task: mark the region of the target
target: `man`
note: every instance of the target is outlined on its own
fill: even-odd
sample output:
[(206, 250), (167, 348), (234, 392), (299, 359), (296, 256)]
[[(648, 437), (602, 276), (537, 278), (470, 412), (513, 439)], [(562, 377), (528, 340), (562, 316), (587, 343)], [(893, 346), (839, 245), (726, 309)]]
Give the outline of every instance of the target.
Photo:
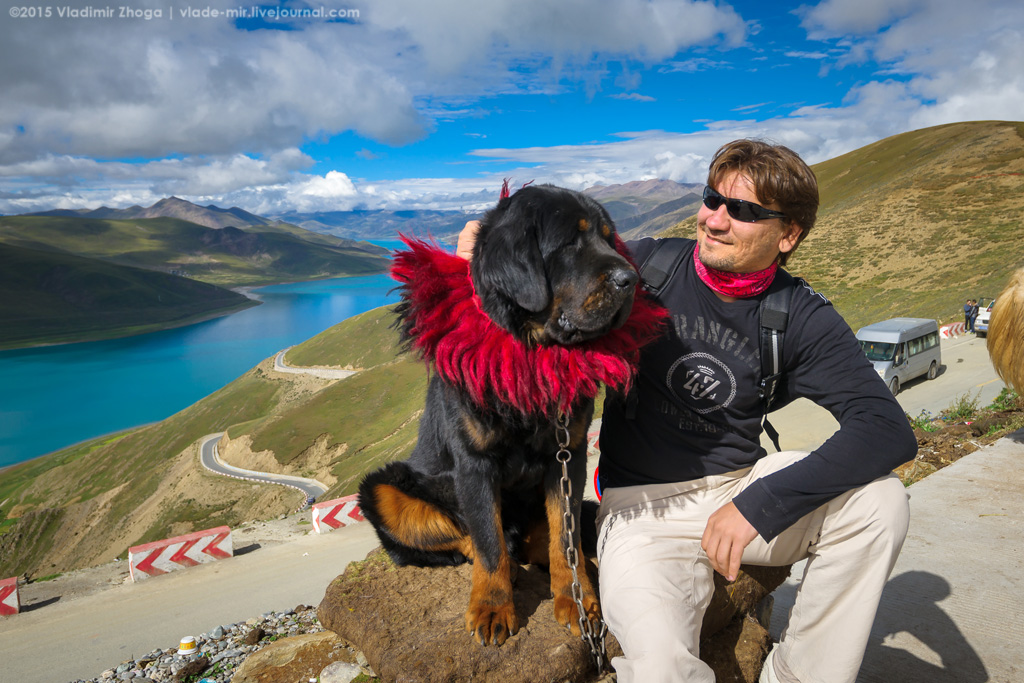
[(972, 321), (974, 309), (973, 303), (971, 299), (967, 299), (964, 306), (965, 322), (965, 329), (967, 333), (974, 332)]
[[(784, 565), (809, 559), (787, 628), (765, 664), (761, 681), (791, 683), (854, 682), (880, 596), (906, 535), (909, 513), (905, 489), (890, 470), (914, 457), (917, 444), (904, 413), (866, 359), (849, 327), (823, 297), (801, 283), (793, 292), (782, 358), (784, 376), (777, 392), (778, 406), (803, 396), (830, 410), (841, 428), (813, 453), (785, 452), (768, 455), (761, 447), (759, 304), (774, 276), (814, 225), (819, 201), (814, 173), (789, 148), (743, 139), (720, 148), (712, 162), (694, 240), (680, 242), (681, 259), (658, 295), (673, 317), (665, 336), (644, 349), (634, 396), (610, 396), (604, 405), (600, 468), (603, 496), (599, 518), (598, 560), (603, 614), (625, 655), (612, 661), (621, 683), (670, 681), (714, 683), (713, 671), (698, 658), (700, 624), (713, 592), (713, 570), (734, 579), (741, 563)], [(642, 264), (656, 244), (647, 238), (629, 246)]]

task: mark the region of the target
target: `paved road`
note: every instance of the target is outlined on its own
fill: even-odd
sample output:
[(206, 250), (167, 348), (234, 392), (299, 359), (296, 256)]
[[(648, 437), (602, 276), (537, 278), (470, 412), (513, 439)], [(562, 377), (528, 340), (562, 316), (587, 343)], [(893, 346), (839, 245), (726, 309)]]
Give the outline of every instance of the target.
[[(978, 396), (979, 406), (987, 406), (997, 397), (1005, 385), (998, 377), (989, 359), (985, 340), (970, 335), (942, 341), (942, 366), (936, 379), (928, 380), (924, 377), (909, 381), (902, 387), (897, 399), (907, 413), (915, 417), (925, 410), (936, 416), (959, 396)], [(828, 412), (805, 399), (801, 399), (772, 414), (770, 420), (780, 433), (780, 444), (784, 450), (813, 450), (835, 432), (839, 425)], [(762, 444), (770, 453), (775, 450), (768, 438), (763, 435)]]
[(341, 379), (354, 375), (356, 371), (331, 368), (307, 367), (293, 366), (288, 364), (285, 359), (286, 352), (293, 347), (289, 347), (277, 353), (275, 357), (274, 367), (275, 371), (290, 374), (305, 374), (327, 379)]
[(294, 476), (260, 472), (234, 467), (223, 462), (219, 457), (217, 450), (217, 444), (223, 435), (222, 432), (204, 436), (200, 443), (200, 459), (205, 468), (215, 473), (241, 479), (288, 486), (299, 490), (308, 498), (316, 498), (325, 493), (328, 487), (318, 481)]
[(160, 648), (175, 647), (183, 636), (204, 633), (219, 625), (234, 623), (271, 611), (290, 609), (300, 604), (318, 605), (328, 585), (351, 561), (361, 559), (379, 543), (370, 524), (359, 524), (325, 535), (310, 534), (295, 541), (157, 577), (135, 584), (129, 583), (71, 601), (62, 600), (0, 620), (0, 680), (21, 683), (60, 683), (98, 676), (105, 669)]

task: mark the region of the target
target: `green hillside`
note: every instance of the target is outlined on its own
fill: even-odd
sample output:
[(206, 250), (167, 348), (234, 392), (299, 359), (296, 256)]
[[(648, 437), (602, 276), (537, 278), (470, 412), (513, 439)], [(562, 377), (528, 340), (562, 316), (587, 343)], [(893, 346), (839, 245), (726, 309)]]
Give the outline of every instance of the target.
[[(380, 463), (407, 456), (414, 444), (428, 376), (424, 363), (399, 352), (390, 307), (353, 317), (288, 351), (290, 364), (358, 368), (356, 376), (331, 381), (274, 372), (269, 358), (230, 385), (165, 421), (51, 454), (0, 473), (0, 574), (49, 573), (108, 561), (136, 543), (221, 524), (271, 518), (300, 504), (298, 493), (280, 487), (255, 485), (209, 474), (199, 466), (195, 443), (204, 434), (227, 431), (229, 462), (317, 478), (330, 486), (326, 498), (352, 493), (361, 474)], [(1024, 243), (1019, 226), (1024, 215), (1024, 123), (983, 122), (941, 127), (897, 136), (816, 166), (823, 198), (820, 222), (791, 263), (791, 269), (831, 298), (852, 326), (896, 315), (918, 315), (957, 320), (962, 299), (998, 292), (1011, 270), (1024, 264)], [(692, 235), (693, 219), (673, 228), (676, 234)]]
[[(817, 225), (789, 263), (788, 268), (827, 296), (854, 329), (868, 323), (896, 316), (932, 317), (944, 321), (961, 319), (964, 299), (998, 294), (1010, 273), (1024, 264), (1024, 140), (1024, 122), (973, 122), (947, 125), (897, 135), (814, 166), (822, 195)], [(693, 237), (696, 224), (695, 216), (661, 234)]]
[(58, 251), (145, 269), (182, 272), (195, 279), (223, 286), (258, 285), (320, 278), (385, 272), (388, 266), (387, 258), (342, 243), (330, 244), (330, 238), (310, 234), (294, 226), (274, 227), (263, 226), (247, 230), (231, 227), (215, 229), (172, 218), (112, 220), (46, 216), (13, 216), (0, 218), (0, 242), (40, 250)]
[(202, 435), (226, 430), (231, 439), (253, 439), (252, 451), (270, 450), (285, 473), (314, 477), (332, 485), (325, 498), (353, 493), (362, 474), (371, 466), (408, 456), (414, 444), (427, 383), (426, 366), (405, 354), (377, 356), (377, 349), (397, 349), (397, 333), (390, 328), (390, 306), (349, 319), (291, 350), (300, 357), (311, 348), (320, 349), (319, 365), (357, 364), (365, 370), (347, 379), (334, 382), (272, 372), (272, 357), (224, 388), (162, 422), (98, 439), (0, 471), (0, 575), (51, 573), (98, 564), (125, 553), (129, 546), (219, 524), (238, 525), (247, 520), (269, 518), (295, 509), (301, 502), (298, 492), (280, 486), (256, 485), (208, 473), (200, 467), (195, 444)]
[(30, 343), (53, 343), (71, 340), (96, 339), (142, 333), (174, 325), (186, 324), (214, 314), (222, 314), (257, 304), (238, 293), (199, 281), (154, 271), (139, 269), (52, 251), (41, 251), (0, 243), (0, 342), (0, 349)]

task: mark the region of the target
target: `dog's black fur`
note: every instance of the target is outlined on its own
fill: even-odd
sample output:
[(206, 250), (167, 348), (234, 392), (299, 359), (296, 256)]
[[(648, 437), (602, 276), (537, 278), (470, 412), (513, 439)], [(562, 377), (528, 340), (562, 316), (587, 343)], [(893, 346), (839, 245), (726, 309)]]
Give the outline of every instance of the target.
[[(578, 632), (578, 613), (571, 596), (571, 575), (561, 545), (561, 466), (557, 461), (556, 415), (524, 415), (494, 396), (491, 406), (476, 405), (463, 390), (434, 375), (430, 382), (417, 445), (408, 461), (392, 463), (366, 476), (359, 489), (362, 512), (376, 529), (383, 546), (398, 565), (448, 565), (473, 561), (473, 584), (465, 626), (481, 644), (501, 644), (519, 628), (512, 601), (511, 562), (549, 564), (556, 619)], [(492, 320), (526, 344), (571, 345), (597, 337), (623, 324), (629, 316), (638, 277), (632, 265), (614, 249), (614, 223), (601, 205), (581, 193), (545, 185), (522, 188), (485, 215), (476, 238), (471, 265), (472, 278), (483, 309)], [(593, 528), (593, 521), (579, 523), (586, 472), (587, 431), (593, 415), (594, 401), (586, 398), (572, 408), (570, 426), (570, 475), (584, 603), (588, 619), (599, 619), (597, 598), (582, 562), (580, 527)], [(407, 308), (399, 305), (399, 324), (408, 333)]]

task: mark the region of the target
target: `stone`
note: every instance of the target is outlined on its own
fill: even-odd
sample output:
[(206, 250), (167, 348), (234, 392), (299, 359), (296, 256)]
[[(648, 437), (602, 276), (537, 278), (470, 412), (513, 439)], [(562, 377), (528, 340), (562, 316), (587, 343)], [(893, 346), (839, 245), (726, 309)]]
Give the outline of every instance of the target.
[(197, 675), (209, 668), (209, 660), (204, 656), (200, 656), (191, 659), (179, 668), (174, 675), (174, 680), (179, 683)]
[(521, 630), (499, 647), (482, 647), (465, 631), (464, 618), (470, 587), (471, 566), (422, 568), (395, 566), (381, 549), (370, 554), (365, 561), (350, 564), (343, 575), (332, 582), (317, 611), (321, 624), (364, 653), (369, 665), (384, 682), (423, 683), (466, 681), (513, 683), (535, 683), (592, 680), (596, 667), (584, 642), (554, 620), (548, 573), (532, 565), (518, 570), (514, 597)]
[[(318, 610), (320, 623), (364, 654), (369, 666), (384, 682), (423, 683), (451, 683), (464, 680), (527, 683), (575, 681), (582, 683), (597, 679), (596, 667), (586, 644), (554, 621), (548, 574), (542, 568), (528, 565), (520, 568), (515, 579), (514, 599), (521, 630), (501, 647), (482, 647), (464, 629), (464, 616), (471, 584), (471, 566), (419, 568), (395, 566), (383, 550), (377, 549), (361, 562), (353, 563), (329, 586)], [(716, 574), (716, 590), (704, 621), (702, 632), (702, 657), (716, 672), (719, 681), (756, 681), (770, 641), (767, 631), (750, 614), (756, 614), (758, 605), (789, 576), (789, 567), (767, 568), (744, 565), (736, 581), (728, 582)], [(617, 641), (609, 634), (607, 646), (609, 659), (622, 654)], [(591, 577), (597, 577), (596, 566), (588, 560)]]
[(350, 683), (363, 672), (361, 668), (358, 664), (343, 662), (336, 662), (327, 666), (321, 673), (319, 679), (319, 683)]
[(291, 683), (315, 679), (323, 670), (336, 661), (351, 663), (354, 658), (351, 652), (342, 647), (337, 635), (329, 631), (312, 634), (301, 635), (276, 641), (259, 651), (248, 656), (232, 677), (232, 683)]
[(729, 582), (717, 572), (714, 575), (715, 591), (703, 621), (701, 634), (702, 638), (707, 638), (726, 628), (736, 617), (755, 612), (759, 603), (786, 580), (790, 573), (790, 566), (776, 567), (766, 567), (742, 565), (735, 581)]
[(265, 636), (265, 632), (263, 628), (257, 626), (248, 631), (242, 640), (243, 643), (247, 645), (255, 645)]
[(733, 620), (722, 630), (705, 640), (701, 641), (701, 658), (715, 671), (716, 683), (757, 683), (772, 641), (769, 632), (752, 616), (744, 616)]

